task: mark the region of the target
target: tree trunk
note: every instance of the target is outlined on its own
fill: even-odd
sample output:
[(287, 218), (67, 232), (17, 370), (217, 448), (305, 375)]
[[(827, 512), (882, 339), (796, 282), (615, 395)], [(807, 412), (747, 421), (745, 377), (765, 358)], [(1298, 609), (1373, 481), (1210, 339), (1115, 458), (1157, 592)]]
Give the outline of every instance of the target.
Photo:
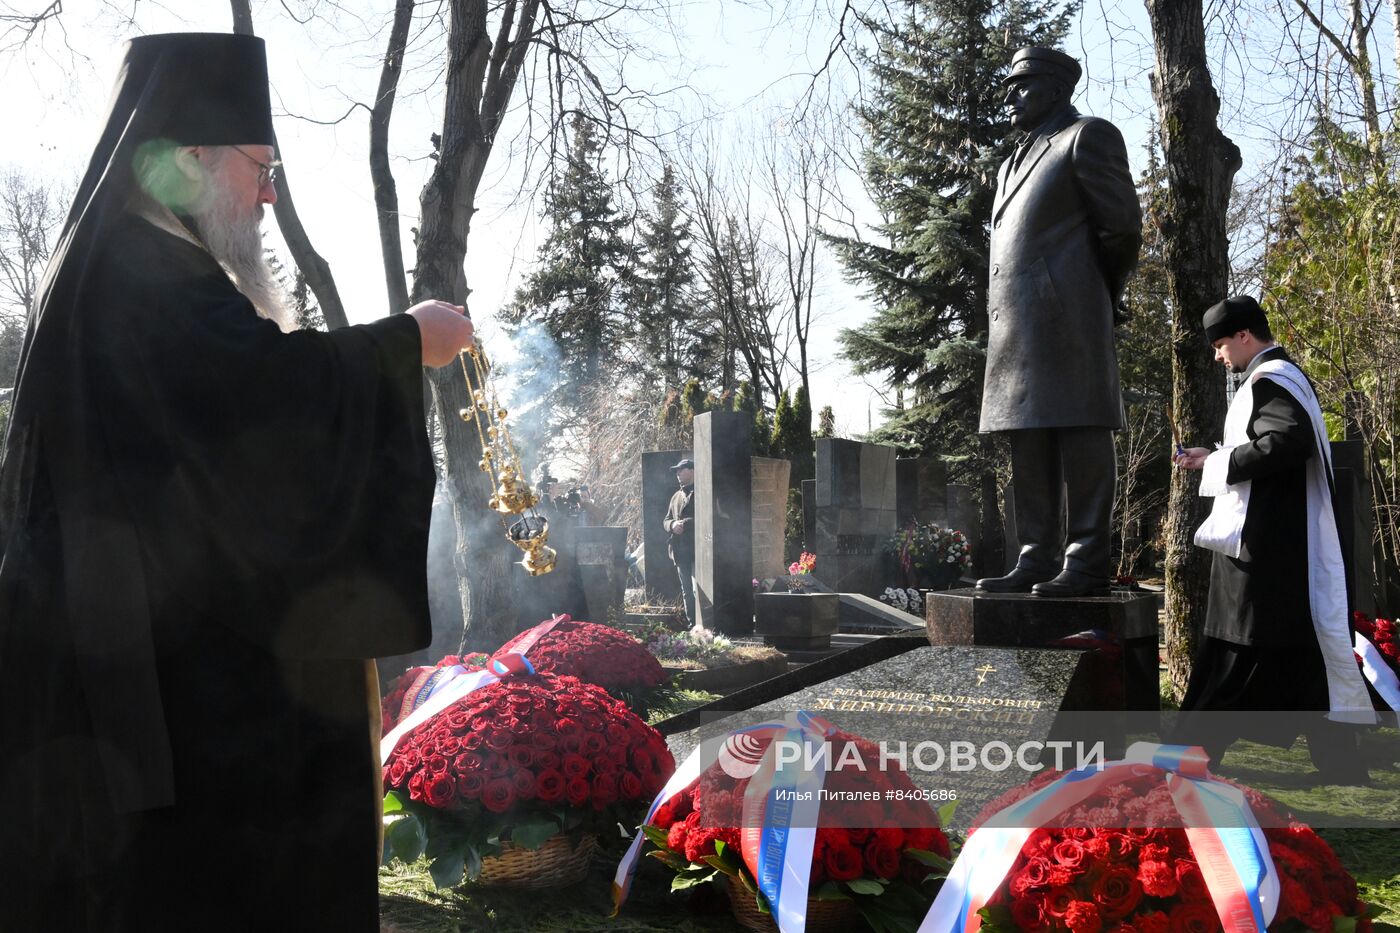
[[(1225, 407), (1224, 382), (1203, 335), (1201, 317), (1205, 309), (1227, 295), (1229, 265), (1226, 232), (1226, 212), (1233, 178), (1242, 161), (1238, 147), (1220, 132), (1216, 120), (1220, 104), (1208, 71), (1201, 0), (1146, 0), (1157, 54), (1152, 89), (1158, 111), (1168, 183), (1161, 226), (1165, 233), (1164, 252), (1173, 317), (1173, 417), (1185, 445), (1207, 445), (1221, 436)], [(1183, 694), (1208, 605), (1210, 552), (1194, 547), (1192, 535), (1208, 511), (1209, 501), (1197, 495), (1200, 473), (1176, 470), (1171, 478), (1166, 535), (1166, 641), (1169, 680), (1178, 700)]]
[[(494, 139), (517, 79), (539, 9), (539, 0), (528, 0), (517, 14), (517, 2), (509, 0), (500, 8), (502, 19), (494, 47), (486, 30), (487, 0), (453, 0), (448, 38), (445, 109), (439, 160), (420, 197), (421, 217), (411, 303), (435, 296), (466, 305), (469, 292), (463, 266), (476, 194)], [(492, 651), (517, 631), (511, 589), (514, 576), (509, 565), (518, 552), (505, 537), (499, 517), (488, 506), (491, 491), (488, 475), (480, 470), (481, 446), (474, 427), (463, 422), (458, 413), (472, 404), (461, 367), (451, 366), (430, 372), (429, 379), (436, 417), (442, 428), (445, 453), (444, 468), (457, 530), (456, 564), (465, 620), (464, 646)]]
[[(346, 326), (348, 322), (344, 308), (328, 264), (315, 250), (301, 223), (293, 202), (285, 166), (278, 171), (275, 186), (277, 200), (274, 206), (275, 217), (297, 267), (301, 270), (319, 305), (328, 328), (333, 329)], [(249, 0), (230, 0), (234, 34), (253, 35), (253, 25)], [(274, 149), (278, 149), (275, 136), (273, 142)]]
[(370, 118), (370, 138), (369, 163), (378, 221), (388, 300), (389, 313), (400, 313), (409, 307), (407, 283), (403, 261), (399, 209), (395, 180), (390, 167), (388, 150), (389, 128), (410, 25), (415, 4), (414, 0), (398, 0), (380, 80)]

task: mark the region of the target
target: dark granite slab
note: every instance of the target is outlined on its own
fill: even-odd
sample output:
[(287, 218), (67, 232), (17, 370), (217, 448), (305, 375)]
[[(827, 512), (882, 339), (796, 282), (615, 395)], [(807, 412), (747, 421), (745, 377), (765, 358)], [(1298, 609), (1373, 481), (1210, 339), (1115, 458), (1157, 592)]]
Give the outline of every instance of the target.
[(675, 472), (671, 468), (682, 459), (692, 457), (689, 450), (646, 451), (642, 455), (642, 507), (643, 567), (647, 592), (661, 599), (676, 601), (680, 598), (679, 580), (675, 565), (668, 555), (669, 535), (662, 526), (672, 496), (678, 488)]
[(830, 646), (830, 636), (837, 631), (840, 612), (840, 598), (836, 593), (759, 593), (754, 595), (755, 617), (755, 631), (764, 636), (765, 642), (781, 650), (794, 649), (818, 649)]
[(698, 621), (707, 629), (727, 634), (741, 634), (753, 631), (752, 543), (751, 472), (752, 418), (746, 412), (706, 411), (694, 419), (695, 483), (695, 578)]
[(958, 589), (926, 594), (926, 629), (929, 642), (935, 645), (967, 645), (1089, 650), (1096, 673), (1092, 709), (1154, 710), (1159, 708), (1157, 645), (1157, 594), (1146, 592), (1114, 592), (1108, 596), (1065, 599), (1048, 599), (1027, 594), (993, 594), (973, 589)]
[[(977, 750), (1003, 744), (1014, 750), (1034, 745), (1026, 761), (1038, 766), (1047, 753), (1039, 743), (1069, 740), (1055, 725), (1062, 709), (1081, 707), (1091, 686), (1087, 652), (975, 647), (934, 647), (910, 637), (890, 636), (772, 679), (659, 724), (679, 762), (701, 742), (716, 743), (730, 731), (798, 711), (811, 711), (897, 755), (903, 749), (905, 769), (917, 787), (959, 802), (955, 825), (963, 825), (1003, 792), (1032, 778), (1038, 769), (1016, 765), (1002, 769), (979, 766), (954, 772), (949, 754), (934, 768), (935, 753), (913, 758), (914, 748), (954, 750), (954, 743), (968, 743)], [(1065, 763), (1076, 765), (1072, 751)]]

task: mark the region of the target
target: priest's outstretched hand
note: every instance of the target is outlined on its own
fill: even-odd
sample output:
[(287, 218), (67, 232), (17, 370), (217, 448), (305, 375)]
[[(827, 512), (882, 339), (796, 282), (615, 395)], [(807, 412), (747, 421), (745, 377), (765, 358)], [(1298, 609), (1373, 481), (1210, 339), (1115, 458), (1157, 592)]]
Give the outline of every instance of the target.
[(1211, 452), (1208, 448), (1196, 447), (1181, 450), (1174, 455), (1172, 459), (1176, 466), (1183, 469), (1196, 470), (1202, 469), (1207, 458)]
[(407, 313), (415, 318), (419, 326), (422, 348), (422, 360), (424, 366), (435, 368), (447, 365), (455, 359), (460, 351), (473, 345), (473, 324), (465, 314), (465, 307), (438, 300), (428, 300), (409, 308)]

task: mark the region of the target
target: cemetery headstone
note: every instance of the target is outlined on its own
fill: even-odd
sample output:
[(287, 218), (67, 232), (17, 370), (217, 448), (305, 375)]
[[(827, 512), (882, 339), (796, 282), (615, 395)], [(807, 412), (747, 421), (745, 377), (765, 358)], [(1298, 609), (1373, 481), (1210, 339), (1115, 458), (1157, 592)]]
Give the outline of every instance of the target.
[(947, 524), (948, 505), (946, 468), (941, 459), (931, 457), (915, 458), (897, 458), (896, 463), (896, 526), (902, 528), (913, 522)]
[(671, 497), (678, 488), (675, 473), (671, 468), (681, 460), (692, 456), (689, 450), (646, 451), (642, 455), (642, 515), (643, 565), (646, 592), (662, 599), (676, 601), (681, 598), (676, 568), (668, 555), (667, 545), (669, 536), (662, 526)]
[(1377, 607), (1372, 537), (1374, 519), (1371, 506), (1371, 488), (1365, 460), (1365, 446), (1361, 440), (1331, 441), (1331, 451), (1336, 491), (1336, 518), (1342, 546), (1348, 565), (1348, 596), (1353, 609), (1374, 617)]
[(696, 527), (695, 579), (698, 622), (706, 628), (726, 634), (744, 634), (753, 630), (751, 470), (752, 418), (745, 412), (706, 412), (694, 418), (695, 501)]
[(785, 572), (784, 556), (787, 502), (791, 462), (784, 459), (751, 457), (752, 486), (751, 491), (752, 525), (753, 578), (776, 576)]
[(575, 547), (587, 610), (586, 620), (605, 623), (621, 621), (627, 581), (626, 543), (628, 531), (626, 527), (608, 526), (581, 526), (574, 529)]
[(860, 592), (874, 597), (884, 590), (881, 547), (896, 528), (895, 448), (841, 439), (823, 438), (816, 440), (816, 532), (815, 539), (816, 571), (828, 585), (839, 592)]
[[(883, 637), (763, 682), (658, 724), (678, 761), (702, 742), (712, 743), (731, 730), (799, 711), (814, 712), (840, 729), (866, 738), (894, 755), (904, 751), (906, 772), (918, 788), (959, 801), (952, 826), (962, 829), (986, 805), (1002, 793), (1034, 777), (1041, 761), (1053, 768), (1056, 760), (1040, 757), (1065, 734), (1062, 712), (1085, 709), (1091, 695), (1092, 666), (1082, 663), (1087, 652), (975, 647), (931, 647), (915, 637)], [(982, 766), (982, 755), (971, 770), (953, 771), (948, 755), (954, 743), (969, 743), (974, 750), (1030, 747), (1024, 762), (1004, 768)], [(938, 754), (914, 754), (921, 742), (924, 752), (937, 744), (943, 753), (940, 767), (930, 767)]]
[(801, 491), (803, 511), (803, 550), (815, 553), (816, 529), (816, 479), (808, 479), (801, 482)]

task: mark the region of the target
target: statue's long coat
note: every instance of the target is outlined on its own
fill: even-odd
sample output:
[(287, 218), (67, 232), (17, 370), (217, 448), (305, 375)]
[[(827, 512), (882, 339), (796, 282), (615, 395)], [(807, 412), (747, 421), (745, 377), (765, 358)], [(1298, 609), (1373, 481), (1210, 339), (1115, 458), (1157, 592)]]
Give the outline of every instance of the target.
[(1016, 171), (1011, 156), (1001, 166), (993, 212), (990, 255), (989, 338), (980, 428), (982, 432), (1074, 426), (1124, 427), (1113, 332), (1114, 307), (1135, 264), (1141, 240), (1141, 212), (1120, 132), (1109, 122), (1070, 111), (1035, 136)]

